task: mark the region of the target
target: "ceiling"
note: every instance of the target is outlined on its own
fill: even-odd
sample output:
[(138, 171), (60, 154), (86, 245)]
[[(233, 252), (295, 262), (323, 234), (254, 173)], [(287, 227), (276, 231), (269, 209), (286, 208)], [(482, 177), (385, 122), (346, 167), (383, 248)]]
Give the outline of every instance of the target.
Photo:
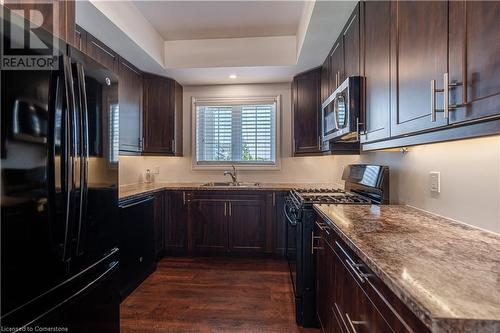
[(277, 36), (296, 35), (300, 19), (305, 6), (305, 1), (133, 1), (134, 4), (165, 40), (180, 40), (226, 38)]
[[(185, 85), (228, 84), (290, 82), (295, 74), (321, 65), (355, 6), (357, 1), (314, 0), (308, 1), (262, 1), (258, 0), (250, 1), (229, 0), (223, 1), (163, 1), (81, 0), (76, 2), (76, 19), (77, 23), (141, 70), (171, 77)], [(236, 80), (228, 77), (233, 74), (237, 75)]]

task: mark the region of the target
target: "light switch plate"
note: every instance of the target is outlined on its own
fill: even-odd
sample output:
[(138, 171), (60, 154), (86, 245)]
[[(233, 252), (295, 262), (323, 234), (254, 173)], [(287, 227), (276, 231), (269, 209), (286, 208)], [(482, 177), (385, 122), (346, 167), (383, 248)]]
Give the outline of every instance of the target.
[(153, 174), (159, 174), (160, 172), (160, 167), (158, 166), (154, 166), (153, 169)]
[(433, 171), (429, 173), (430, 177), (430, 191), (434, 193), (440, 193), (440, 172), (437, 172)]

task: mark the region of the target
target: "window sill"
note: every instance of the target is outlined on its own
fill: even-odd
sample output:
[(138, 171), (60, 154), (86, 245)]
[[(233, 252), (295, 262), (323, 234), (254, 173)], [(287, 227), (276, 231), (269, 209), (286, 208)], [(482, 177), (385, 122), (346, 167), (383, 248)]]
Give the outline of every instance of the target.
[[(275, 164), (269, 165), (258, 165), (238, 164), (234, 164), (237, 171), (278, 171), (282, 169), (279, 161)], [(220, 170), (222, 171), (231, 169), (232, 164), (218, 164), (214, 165), (204, 164), (199, 165), (197, 164), (192, 164), (192, 171), (205, 171)]]

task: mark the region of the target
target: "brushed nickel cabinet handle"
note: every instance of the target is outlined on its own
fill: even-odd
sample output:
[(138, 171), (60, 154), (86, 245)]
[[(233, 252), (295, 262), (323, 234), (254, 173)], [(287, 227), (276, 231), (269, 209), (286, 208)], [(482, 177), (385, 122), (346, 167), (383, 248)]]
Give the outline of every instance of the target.
[(321, 247), (315, 247), (314, 244), (314, 240), (317, 239), (321, 239), (321, 237), (319, 236), (314, 236), (314, 231), (311, 231), (311, 254), (314, 254), (314, 250), (323, 250), (323, 248)]
[(444, 92), (444, 89), (437, 89), (436, 86), (436, 80), (431, 80), (431, 122), (436, 122), (436, 112), (441, 112), (445, 110), (441, 109), (437, 109), (436, 106), (436, 93), (440, 92)]
[(224, 216), (227, 216), (227, 202), (224, 202)]
[(232, 216), (232, 204), (230, 201), (228, 204), (229, 209), (228, 207), (229, 215), (230, 216)]
[(444, 115), (444, 119), (448, 119), (449, 117), (449, 78), (448, 73), (444, 73), (443, 76), (443, 85), (444, 83), (443, 89), (444, 93), (443, 104)]
[(272, 197), (272, 204), (274, 208), (276, 205), (276, 194), (277, 193), (273, 192)]
[(187, 204), (186, 203), (186, 194), (183, 190), (182, 194), (183, 196), (183, 205)]

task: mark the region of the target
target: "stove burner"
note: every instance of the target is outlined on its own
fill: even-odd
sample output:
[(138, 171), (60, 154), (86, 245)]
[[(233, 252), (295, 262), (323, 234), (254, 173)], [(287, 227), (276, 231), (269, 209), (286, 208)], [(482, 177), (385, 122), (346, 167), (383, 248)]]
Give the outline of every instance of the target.
[(300, 189), (295, 189), (295, 191), (301, 194), (314, 193), (343, 193), (344, 191), (340, 189), (334, 188), (302, 188)]
[(371, 201), (368, 199), (359, 195), (344, 191), (340, 189), (324, 188), (311, 188), (307, 189), (297, 189), (292, 191), (297, 199), (299, 205), (302, 204), (347, 204), (371, 204)]

